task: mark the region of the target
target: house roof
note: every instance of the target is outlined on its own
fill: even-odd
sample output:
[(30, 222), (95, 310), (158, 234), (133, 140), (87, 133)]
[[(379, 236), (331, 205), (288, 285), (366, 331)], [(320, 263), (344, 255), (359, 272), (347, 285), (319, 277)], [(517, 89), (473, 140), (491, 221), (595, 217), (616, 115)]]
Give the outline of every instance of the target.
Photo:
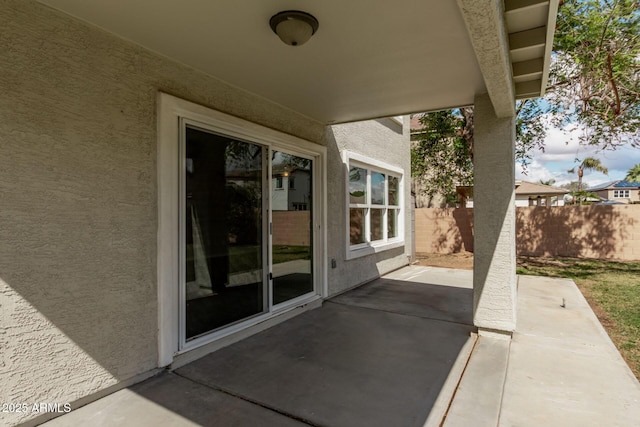
[[(416, 0), (366, 0), (301, 2), (252, 0), (181, 1), (137, 0), (37, 0), (42, 3), (113, 34), (227, 83), (231, 86), (266, 99), (324, 124), (339, 123), (472, 105), (476, 95), (488, 93), (499, 118), (514, 115), (514, 98), (541, 96), (546, 85), (558, 0), (460, 0), (456, 1)], [(283, 44), (269, 27), (270, 16), (296, 6), (315, 16), (320, 23), (317, 32), (304, 46), (294, 47)]]
[(517, 181), (515, 191), (516, 195), (552, 195), (567, 194), (570, 192), (565, 189), (537, 183), (525, 181)]
[(599, 185), (588, 188), (587, 191), (595, 191), (613, 189), (622, 188), (629, 189), (633, 189), (640, 188), (640, 182), (631, 182), (624, 180), (615, 180), (613, 181), (607, 182)]
[[(515, 195), (523, 195), (548, 196), (568, 194), (570, 192), (565, 189), (542, 184), (519, 180), (515, 182)], [(458, 194), (470, 194), (474, 186), (457, 186), (456, 190)]]

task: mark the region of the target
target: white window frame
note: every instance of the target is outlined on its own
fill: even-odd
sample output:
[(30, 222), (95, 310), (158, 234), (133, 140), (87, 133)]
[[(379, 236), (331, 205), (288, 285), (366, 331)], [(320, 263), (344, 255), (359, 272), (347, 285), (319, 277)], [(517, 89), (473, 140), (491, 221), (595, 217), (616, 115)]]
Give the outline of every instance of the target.
[(630, 190), (628, 189), (617, 189), (615, 190), (614, 191), (614, 198), (629, 198), (630, 196)]
[[(169, 366), (178, 355), (251, 328), (259, 328), (261, 323), (277, 317), (285, 319), (288, 313), (300, 307), (313, 306), (312, 302), (328, 296), (326, 250), (327, 245), (326, 212), (327, 175), (326, 170), (326, 147), (172, 96), (159, 92), (157, 121), (158, 155), (157, 165), (158, 199), (157, 269), (158, 285), (158, 367)], [(185, 343), (181, 332), (180, 294), (178, 286), (180, 282), (181, 260), (180, 246), (181, 200), (181, 156), (182, 134), (185, 121), (196, 124), (201, 128), (249, 142), (255, 142), (267, 148), (269, 155), (273, 150), (282, 151), (314, 160), (313, 189), (314, 193), (313, 218), (314, 263), (315, 295), (311, 297), (300, 297), (283, 304), (271, 305), (268, 312), (227, 328)], [(269, 222), (271, 222), (270, 200), (266, 200), (269, 207)], [(270, 165), (267, 176), (271, 176)]]
[[(348, 260), (404, 246), (404, 219), (405, 215), (404, 194), (404, 180), (405, 174), (402, 168), (356, 153), (348, 151), (343, 151), (343, 160), (345, 171), (345, 213), (346, 229), (345, 233), (346, 241), (346, 259)], [(351, 166), (359, 167), (367, 170), (367, 199), (365, 204), (350, 204), (349, 181), (349, 173)], [(365, 219), (365, 242), (355, 245), (351, 245), (350, 238), (350, 208), (366, 208)], [(371, 171), (385, 174), (385, 205), (371, 205)], [(374, 208), (384, 209), (383, 220), (383, 240), (370, 241), (370, 212)], [(387, 235), (388, 230), (387, 225), (389, 209), (398, 209), (398, 236), (389, 239)], [(398, 205), (389, 205), (388, 194), (388, 183), (389, 175), (398, 178)]]

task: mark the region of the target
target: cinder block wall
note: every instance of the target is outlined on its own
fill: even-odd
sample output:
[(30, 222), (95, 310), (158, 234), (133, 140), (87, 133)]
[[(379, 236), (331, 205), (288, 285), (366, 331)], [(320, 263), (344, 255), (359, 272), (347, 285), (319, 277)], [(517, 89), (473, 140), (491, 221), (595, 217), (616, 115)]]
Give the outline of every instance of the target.
[(615, 206), (571, 206), (555, 208), (529, 207), (517, 209), (517, 251), (519, 255), (546, 256), (561, 256), (629, 260), (640, 260), (640, 205)]
[(272, 215), (273, 231), (273, 244), (278, 245), (305, 246), (310, 245), (310, 211), (273, 211)]
[(465, 251), (473, 252), (473, 208), (421, 208), (415, 210), (415, 227), (416, 253), (436, 253), (445, 254), (454, 253)]
[[(516, 209), (516, 246), (518, 255), (533, 256), (559, 256), (627, 260), (640, 260), (640, 205), (628, 205), (624, 206), (589, 206), (541, 207), (520, 207)], [(424, 208), (415, 210), (416, 224), (416, 253), (453, 253), (463, 251), (473, 251), (473, 209), (452, 209)]]

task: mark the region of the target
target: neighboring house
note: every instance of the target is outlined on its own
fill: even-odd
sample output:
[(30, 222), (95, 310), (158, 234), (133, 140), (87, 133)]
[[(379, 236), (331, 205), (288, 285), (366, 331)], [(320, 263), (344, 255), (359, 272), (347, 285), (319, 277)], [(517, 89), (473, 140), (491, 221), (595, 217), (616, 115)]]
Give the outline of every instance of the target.
[[(564, 206), (564, 195), (568, 194), (568, 190), (533, 182), (518, 180), (515, 183), (515, 204), (517, 207), (538, 206)], [(473, 208), (473, 187), (465, 186), (459, 186), (455, 189), (458, 195), (460, 206), (469, 208)]]
[[(0, 93), (0, 194), (0, 402), (70, 402), (73, 408), (203, 355), (321, 304), (325, 299), (410, 263), (412, 255), (410, 186), (409, 119), (380, 118), (475, 104), (475, 225), (474, 323), (480, 334), (510, 335), (515, 327), (515, 208), (507, 203), (513, 198), (515, 99), (540, 96), (546, 87), (557, 2), (522, 2), (478, 0), (403, 2), (373, 1), (304, 3), (320, 21), (319, 30), (305, 46), (285, 46), (269, 27), (269, 17), (281, 11), (271, 1), (196, 2), (93, 0), (4, 0), (0, 12)], [(294, 222), (297, 242), (308, 250), (291, 271), (274, 260), (278, 224), (271, 220), (276, 208), (303, 208), (308, 196), (307, 221)], [(309, 168), (287, 184), (287, 201), (281, 205), (270, 197), (279, 184), (268, 174), (279, 167), (278, 153), (286, 154), (298, 168)], [(43, 421), (56, 413), (2, 413), (5, 424)]]
[(311, 197), (312, 193), (311, 182), (311, 170), (299, 168), (295, 166), (291, 167), (284, 165), (277, 167), (273, 166), (272, 179), (272, 209), (275, 211), (306, 211), (311, 209)]
[(518, 180), (516, 183), (515, 193), (516, 199), (516, 206), (520, 207), (529, 206), (564, 206), (564, 195), (568, 194), (568, 190), (556, 187), (533, 182)]
[(633, 203), (640, 203), (640, 183), (636, 182), (631, 182), (624, 180), (616, 180), (588, 188), (586, 191), (597, 194), (603, 201), (617, 202), (626, 204)]

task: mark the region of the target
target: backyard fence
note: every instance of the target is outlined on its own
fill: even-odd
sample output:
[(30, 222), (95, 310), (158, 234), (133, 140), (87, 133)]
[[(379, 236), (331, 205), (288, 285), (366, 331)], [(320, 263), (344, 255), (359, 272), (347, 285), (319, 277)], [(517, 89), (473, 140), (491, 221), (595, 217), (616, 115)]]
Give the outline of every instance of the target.
[(310, 246), (310, 211), (273, 211), (272, 215), (273, 225), (273, 245)]
[[(516, 249), (518, 255), (531, 256), (556, 256), (627, 260), (640, 260), (640, 205), (615, 205), (607, 206), (516, 207)], [(465, 251), (473, 252), (473, 208), (422, 208), (415, 210), (415, 236), (417, 253), (432, 253), (447, 254)]]

